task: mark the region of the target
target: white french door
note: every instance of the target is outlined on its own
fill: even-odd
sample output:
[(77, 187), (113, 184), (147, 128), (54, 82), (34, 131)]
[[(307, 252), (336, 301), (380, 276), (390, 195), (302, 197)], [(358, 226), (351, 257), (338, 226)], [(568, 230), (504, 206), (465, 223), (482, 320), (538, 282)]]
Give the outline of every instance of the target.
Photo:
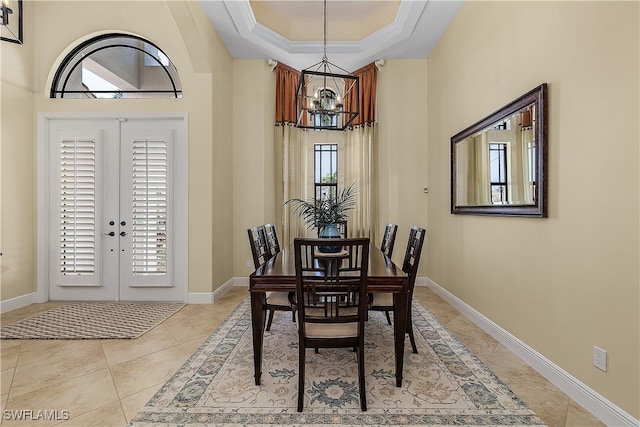
[(176, 166), (176, 149), (184, 144), (184, 124), (182, 119), (59, 119), (49, 121), (49, 202), (48, 300), (143, 300), (152, 301), (185, 300), (187, 283), (177, 275), (176, 241), (180, 239), (176, 230), (176, 198), (178, 175), (187, 173)]

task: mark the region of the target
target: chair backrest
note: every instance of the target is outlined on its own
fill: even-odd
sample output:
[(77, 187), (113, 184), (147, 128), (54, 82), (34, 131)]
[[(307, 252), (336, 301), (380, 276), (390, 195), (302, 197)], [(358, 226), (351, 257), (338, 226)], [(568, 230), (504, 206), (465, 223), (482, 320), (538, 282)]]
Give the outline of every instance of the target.
[(380, 248), (383, 253), (389, 257), (391, 257), (393, 252), (398, 225), (394, 224), (389, 223), (391, 224), (386, 224), (384, 233), (382, 239)]
[[(294, 240), (296, 279), (296, 310), (301, 336), (305, 336), (305, 323), (349, 323), (360, 322), (363, 329), (368, 306), (367, 283), (370, 239), (366, 238), (329, 239), (298, 238)], [(323, 245), (340, 246), (342, 250), (336, 253), (324, 253), (319, 250)]]
[(426, 234), (426, 230), (416, 226), (412, 226), (410, 230), (407, 246), (403, 262), (402, 270), (408, 275), (410, 293), (412, 293), (416, 278), (422, 249)]
[(274, 256), (281, 251), (280, 246), (277, 234), (275, 224), (265, 224), (264, 226), (266, 243), (269, 253), (272, 258)]
[(257, 268), (264, 264), (267, 260), (271, 258), (267, 245), (266, 241), (265, 230), (264, 226), (260, 226), (252, 227), (247, 230), (250, 245), (255, 268)]

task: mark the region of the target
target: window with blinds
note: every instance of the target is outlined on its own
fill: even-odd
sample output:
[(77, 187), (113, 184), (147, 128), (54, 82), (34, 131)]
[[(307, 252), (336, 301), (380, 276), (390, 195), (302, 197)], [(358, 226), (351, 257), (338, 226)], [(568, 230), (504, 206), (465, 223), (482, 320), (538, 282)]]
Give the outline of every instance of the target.
[(60, 187), (60, 246), (61, 250), (60, 259), (60, 267), (62, 275), (69, 276), (94, 275), (96, 267), (96, 145), (96, 140), (68, 139), (62, 139), (61, 144), (60, 160), (61, 164)]
[(132, 235), (133, 275), (151, 275), (167, 273), (167, 223), (168, 201), (168, 164), (167, 141), (146, 139), (133, 141), (133, 201)]

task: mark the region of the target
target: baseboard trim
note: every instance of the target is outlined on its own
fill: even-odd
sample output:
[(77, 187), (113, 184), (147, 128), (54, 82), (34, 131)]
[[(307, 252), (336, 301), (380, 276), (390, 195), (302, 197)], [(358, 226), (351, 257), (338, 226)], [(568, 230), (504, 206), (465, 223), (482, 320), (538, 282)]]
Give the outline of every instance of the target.
[[(189, 293), (187, 304), (213, 304), (216, 298), (219, 298), (227, 292), (232, 287), (236, 286), (249, 287), (249, 281), (247, 277), (237, 277), (229, 280), (212, 292), (202, 293)], [(0, 315), (35, 303), (45, 302), (48, 300), (40, 301), (37, 293), (30, 293), (3, 301), (0, 301)]]
[(538, 352), (483, 315), (479, 312), (429, 278), (420, 278), (416, 281), (416, 285), (425, 285), (455, 308), (463, 315), (519, 357), (529, 365), (606, 425), (620, 427), (624, 426), (635, 427), (640, 427), (640, 421), (636, 419), (555, 364)]
[(32, 304), (38, 302), (37, 293), (30, 293), (3, 301), (0, 302), (0, 313), (3, 314)]
[(248, 289), (249, 283), (248, 278), (240, 277), (241, 278), (236, 277), (229, 280), (212, 292), (206, 293), (188, 293), (188, 304), (213, 304), (217, 298), (219, 298), (227, 292), (231, 288), (235, 286), (247, 287)]

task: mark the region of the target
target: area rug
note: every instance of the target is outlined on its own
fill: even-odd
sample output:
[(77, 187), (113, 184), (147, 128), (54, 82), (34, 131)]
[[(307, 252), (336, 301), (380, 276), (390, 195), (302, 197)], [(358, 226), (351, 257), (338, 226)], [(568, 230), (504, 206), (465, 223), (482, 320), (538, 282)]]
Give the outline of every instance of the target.
[(119, 302), (97, 302), (93, 303), (75, 303), (65, 304), (0, 328), (0, 339), (132, 339), (137, 338), (152, 329), (182, 308), (184, 303), (141, 303)]
[(407, 341), (402, 388), (395, 387), (393, 332), (381, 312), (371, 312), (366, 328), (366, 346), (365, 357), (368, 411), (360, 412), (356, 355), (349, 349), (321, 349), (317, 355), (310, 349), (307, 356), (304, 412), (296, 412), (298, 359), (297, 332), (290, 313), (278, 313), (269, 333), (265, 331), (262, 384), (255, 386), (254, 377), (250, 305), (246, 299), (199, 348), (131, 421), (130, 426), (279, 426), (302, 425), (379, 426), (387, 425), (436, 426), (464, 425), (471, 426), (544, 425), (543, 421), (532, 411), (418, 301), (414, 300), (413, 315), (418, 354), (413, 354)]

